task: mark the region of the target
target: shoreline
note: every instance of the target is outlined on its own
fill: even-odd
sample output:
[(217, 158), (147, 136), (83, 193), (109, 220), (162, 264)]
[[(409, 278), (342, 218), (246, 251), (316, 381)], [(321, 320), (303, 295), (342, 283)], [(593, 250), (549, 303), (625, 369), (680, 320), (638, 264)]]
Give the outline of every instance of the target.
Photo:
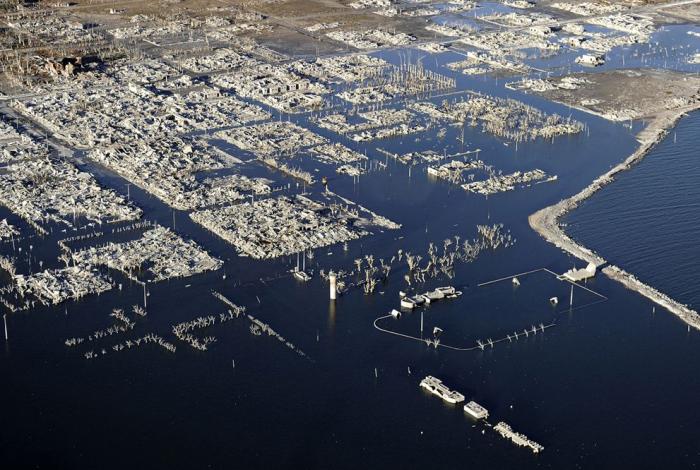
[[(646, 128), (639, 132), (636, 138), (640, 143), (640, 147), (625, 160), (594, 180), (593, 182), (578, 193), (551, 206), (542, 209), (527, 217), (531, 227), (548, 242), (580, 259), (599, 267), (607, 263), (601, 256), (570, 238), (559, 225), (560, 218), (577, 207), (582, 202), (613, 181), (618, 173), (628, 170), (641, 161), (652, 148), (665, 137), (681, 118), (693, 111), (700, 109), (700, 104), (673, 110), (663, 110), (650, 120)], [(629, 289), (637, 292), (663, 307), (678, 317), (688, 325), (700, 330), (700, 314), (639, 280), (633, 275), (616, 266), (610, 265), (602, 270), (609, 278), (619, 282)]]

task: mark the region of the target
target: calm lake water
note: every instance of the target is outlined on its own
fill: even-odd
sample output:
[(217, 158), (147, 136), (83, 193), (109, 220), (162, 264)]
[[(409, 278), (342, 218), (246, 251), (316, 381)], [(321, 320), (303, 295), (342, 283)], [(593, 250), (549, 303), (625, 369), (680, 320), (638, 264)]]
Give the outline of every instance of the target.
[[(287, 257), (261, 263), (238, 257), (231, 247), (189, 221), (185, 213), (175, 213), (175, 229), (226, 262), (222, 271), (150, 285), (148, 317), (137, 320), (134, 337), (153, 331), (176, 343), (171, 331), (174, 324), (227, 310), (210, 292), (216, 289), (267, 323), (310, 356), (304, 360), (274, 338), (251, 335), (247, 321), (240, 319), (202, 331), (219, 339), (205, 353), (178, 342), (175, 355), (153, 346), (107, 354), (89, 362), (83, 356), (86, 348), (66, 348), (63, 340), (109, 326), (111, 309), (141, 303), (142, 289), (118, 274), (111, 273), (125, 288), (53, 308), (41, 308), (8, 317), (10, 338), (0, 356), (3, 410), (0, 443), (6, 468), (313, 468), (693, 468), (700, 460), (695, 432), (700, 416), (696, 403), (700, 388), (700, 336), (666, 312), (602, 276), (587, 285), (609, 299), (598, 304), (594, 295), (577, 288), (572, 310), (565, 301), (552, 308), (549, 297), (569, 298), (569, 288), (544, 271), (522, 276), (519, 289), (506, 282), (477, 287), (480, 282), (544, 267), (560, 273), (571, 266), (573, 260), (539, 238), (527, 225), (527, 215), (578, 191), (600, 174), (626, 157), (638, 146), (629, 129), (534, 97), (507, 90), (493, 79), (456, 76), (459, 88), (515, 97), (544, 110), (571, 116), (587, 124), (591, 132), (547, 142), (536, 141), (513, 147), (474, 128), (465, 128), (465, 146), (456, 141), (459, 129), (447, 128), (444, 139), (430, 133), (368, 144), (340, 141), (388, 165), (359, 179), (333, 176), (330, 189), (404, 225), (400, 229), (350, 242), (347, 253), (339, 246), (317, 250), (311, 264), (315, 269), (352, 268), (352, 260), (367, 253), (387, 259), (401, 249), (418, 253), (450, 236), (475, 237), (477, 224), (503, 223), (518, 240), (514, 247), (484, 254), (475, 263), (458, 265), (455, 278), (430, 281), (425, 288), (452, 283), (465, 292), (461, 298), (429, 306), (423, 313), (426, 331), (443, 327), (445, 343), (473, 346), (477, 339), (497, 338), (541, 322), (557, 324), (547, 332), (477, 352), (439, 350), (375, 330), (373, 321), (398, 306), (398, 291), (404, 288), (403, 273), (396, 273), (371, 297), (355, 290), (331, 303), (326, 284), (317, 276), (307, 284), (296, 283), (287, 273), (296, 260)], [(667, 139), (651, 156), (570, 216), (571, 232), (611, 260), (682, 300), (693, 302), (693, 244), (681, 240), (693, 232), (694, 206), (690, 206), (698, 135), (696, 115), (680, 123), (676, 145)], [(378, 154), (377, 146), (392, 151), (481, 149), (480, 158), (506, 172), (539, 168), (559, 177), (556, 182), (485, 198), (428, 178), (422, 165), (409, 169)], [(460, 407), (448, 406), (423, 392), (417, 385), (429, 373), (490, 409), (492, 425), (502, 419), (546, 447), (541, 456), (513, 446), (483, 424), (469, 420)], [(145, 212), (145, 218), (172, 227), (173, 211), (132, 185), (130, 196)], [(25, 251), (47, 260), (45, 266), (58, 266), (55, 235), (20, 242)], [(419, 335), (419, 311), (382, 324), (397, 331)], [(85, 164), (104, 183), (125, 194), (125, 182), (108, 171)], [(445, 53), (426, 65), (436, 70), (457, 56)], [(328, 172), (320, 163), (300, 159), (307, 171)], [(332, 136), (302, 117), (290, 118), (326, 136)], [(90, 345), (90, 350), (110, 349), (115, 340)], [(0, 216), (25, 227), (3, 208)], [(243, 172), (266, 174), (264, 169), (243, 167)], [(2, 254), (16, 253), (10, 244), (3, 244)], [(274, 174), (277, 185), (288, 181)], [(396, 52), (385, 56), (398, 62)]]
[(567, 217), (568, 232), (585, 245), (595, 250), (612, 263), (634, 273), (641, 279), (696, 309), (700, 307), (700, 283), (696, 280), (700, 269), (700, 246), (697, 239), (700, 228), (700, 154), (697, 141), (700, 128), (700, 113), (696, 112), (687, 117), (631, 171), (624, 172), (616, 181), (585, 202)]

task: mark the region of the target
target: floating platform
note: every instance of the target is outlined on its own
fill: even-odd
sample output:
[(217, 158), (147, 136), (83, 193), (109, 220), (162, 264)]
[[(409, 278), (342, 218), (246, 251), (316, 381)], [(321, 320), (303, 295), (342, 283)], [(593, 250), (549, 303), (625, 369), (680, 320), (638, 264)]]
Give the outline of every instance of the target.
[(427, 390), (431, 393), (438, 396), (448, 403), (454, 404), (463, 402), (466, 398), (461, 393), (451, 390), (441, 382), (442, 381), (432, 376), (428, 376), (420, 382), (420, 387), (421, 387)]
[(464, 411), (471, 416), (476, 419), (487, 419), (489, 415), (488, 410), (479, 404), (474, 401), (469, 401), (464, 407)]
[(423, 294), (418, 294), (412, 297), (408, 297), (404, 292), (400, 293), (402, 298), (400, 304), (402, 308), (411, 309), (424, 305), (429, 305), (431, 302), (444, 299), (453, 299), (462, 295), (462, 292), (457, 290), (451, 286), (447, 286), (445, 287), (439, 287)]
[(529, 447), (533, 453), (538, 453), (544, 450), (543, 446), (531, 440), (524, 435), (516, 432), (505, 422), (500, 422), (493, 428), (503, 437), (509, 439), (515, 444), (519, 446)]

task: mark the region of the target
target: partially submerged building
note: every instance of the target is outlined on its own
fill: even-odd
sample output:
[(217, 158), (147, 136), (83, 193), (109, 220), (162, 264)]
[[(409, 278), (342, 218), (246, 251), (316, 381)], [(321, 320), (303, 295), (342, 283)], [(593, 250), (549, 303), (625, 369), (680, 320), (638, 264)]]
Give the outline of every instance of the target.
[(577, 269), (573, 268), (567, 271), (559, 277), (568, 280), (572, 282), (578, 282), (586, 280), (594, 277), (597, 271), (597, 266), (593, 263), (589, 263), (586, 268), (581, 269)]

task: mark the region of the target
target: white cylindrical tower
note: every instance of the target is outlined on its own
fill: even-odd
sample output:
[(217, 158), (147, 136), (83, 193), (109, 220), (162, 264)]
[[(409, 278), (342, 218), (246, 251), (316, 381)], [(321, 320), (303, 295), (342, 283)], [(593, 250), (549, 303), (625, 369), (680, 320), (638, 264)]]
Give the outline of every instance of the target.
[(337, 279), (335, 273), (331, 271), (329, 274), (330, 288), (330, 297), (331, 301), (336, 299), (337, 291), (336, 283)]

